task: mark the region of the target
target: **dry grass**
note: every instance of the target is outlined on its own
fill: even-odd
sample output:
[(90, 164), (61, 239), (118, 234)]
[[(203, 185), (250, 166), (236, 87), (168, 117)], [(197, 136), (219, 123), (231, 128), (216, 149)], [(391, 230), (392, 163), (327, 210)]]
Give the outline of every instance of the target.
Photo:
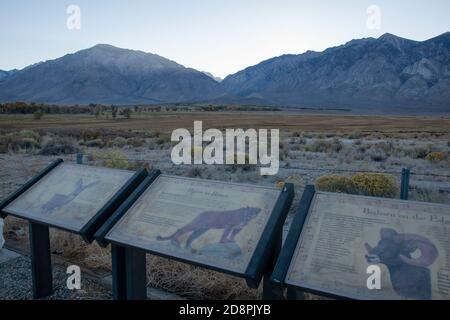
[(379, 133), (377, 132), (418, 133), (424, 132), (435, 133), (450, 133), (450, 118), (386, 116), (318, 115), (291, 113), (274, 114), (266, 112), (178, 112), (176, 113), (164, 113), (144, 114), (128, 119), (113, 120), (109, 119), (97, 119), (90, 115), (49, 115), (38, 121), (34, 120), (33, 115), (1, 115), (0, 120), (0, 128), (9, 129), (65, 129), (78, 128), (82, 129), (105, 128), (126, 130), (145, 129), (171, 131), (177, 128), (192, 128), (194, 120), (203, 120), (204, 127), (217, 128), (276, 128), (294, 131), (312, 131), (345, 132), (353, 137), (360, 136), (362, 132)]

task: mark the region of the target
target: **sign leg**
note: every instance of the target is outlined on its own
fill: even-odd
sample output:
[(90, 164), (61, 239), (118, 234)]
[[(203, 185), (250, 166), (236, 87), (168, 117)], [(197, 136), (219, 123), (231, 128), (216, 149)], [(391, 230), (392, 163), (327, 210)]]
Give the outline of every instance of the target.
[(117, 245), (111, 244), (112, 269), (112, 291), (114, 300), (126, 300), (127, 297), (126, 292), (126, 278), (125, 255), (125, 248)]
[(126, 248), (125, 250), (126, 274), (127, 300), (143, 300), (147, 299), (147, 292), (146, 269), (146, 257), (145, 252), (139, 249), (131, 248)]
[(52, 276), (51, 255), (50, 251), (49, 228), (46, 226), (32, 222), (29, 222), (30, 251), (31, 255), (32, 282), (33, 284), (33, 296), (35, 300), (53, 294)]
[(288, 288), (287, 291), (287, 299), (290, 300), (304, 300), (305, 298), (305, 293), (300, 290), (295, 289), (291, 288)]
[(272, 255), (266, 271), (263, 278), (263, 300), (276, 300), (282, 298), (282, 288), (277, 288), (273, 286), (270, 280), (272, 273), (272, 271), (275, 265), (282, 246), (282, 231), (280, 231), (276, 242), (272, 251)]

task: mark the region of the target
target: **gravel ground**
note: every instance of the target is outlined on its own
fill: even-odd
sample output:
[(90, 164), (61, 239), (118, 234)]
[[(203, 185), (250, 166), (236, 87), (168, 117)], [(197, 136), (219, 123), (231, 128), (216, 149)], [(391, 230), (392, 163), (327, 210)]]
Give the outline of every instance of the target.
[[(32, 294), (31, 265), (29, 257), (19, 257), (8, 261), (0, 265), (0, 300), (24, 300), (33, 299)], [(66, 288), (67, 275), (63, 267), (53, 265), (53, 278), (54, 294), (44, 299), (49, 300), (100, 300), (111, 299), (111, 295), (108, 289), (100, 286), (90, 279), (82, 278), (82, 289), (73, 291)]]

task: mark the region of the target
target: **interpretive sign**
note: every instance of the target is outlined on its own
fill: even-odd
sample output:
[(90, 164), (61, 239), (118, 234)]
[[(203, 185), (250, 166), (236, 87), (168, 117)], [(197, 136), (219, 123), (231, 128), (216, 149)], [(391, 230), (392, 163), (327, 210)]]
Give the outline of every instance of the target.
[[(286, 285), (316, 292), (357, 299), (450, 299), (450, 206), (438, 204), (332, 193), (317, 192), (312, 199), (307, 216), (284, 280)], [(378, 287), (373, 285), (378, 275), (369, 271), (374, 264), (380, 270)]]
[(31, 264), (33, 285), (33, 297), (38, 298), (47, 296), (53, 293), (49, 231), (49, 227), (54, 227), (81, 235), (89, 243), (94, 240), (94, 234), (147, 176), (147, 172), (144, 168), (136, 172), (69, 164), (64, 164), (62, 159), (57, 159), (50, 164), (0, 203), (0, 213), (1, 217), (12, 215), (29, 221), (29, 229)]
[(132, 171), (68, 164), (61, 164), (54, 169), (2, 210), (6, 213), (23, 218), (77, 232), (106, 204), (133, 175)]
[(240, 274), (244, 274), (253, 255), (270, 217), (280, 194), (280, 190), (275, 188), (250, 185), (246, 185), (199, 179), (160, 175), (147, 190), (143, 193), (114, 227), (107, 234), (106, 239), (116, 243), (129, 245), (152, 252), (198, 263)]

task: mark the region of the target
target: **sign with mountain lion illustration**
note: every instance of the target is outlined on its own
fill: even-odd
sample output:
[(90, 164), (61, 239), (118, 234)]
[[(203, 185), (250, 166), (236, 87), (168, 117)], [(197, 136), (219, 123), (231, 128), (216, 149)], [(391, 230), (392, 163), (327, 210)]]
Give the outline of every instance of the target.
[[(450, 298), (450, 206), (430, 203), (340, 194), (317, 192), (314, 197), (286, 278), (286, 283), (299, 287), (357, 299), (413, 299), (422, 300)], [(372, 274), (367, 268), (373, 265), (378, 266), (380, 271), (379, 288), (367, 284), (368, 279)]]
[(110, 241), (127, 244), (153, 252), (228, 270), (238, 273), (244, 273), (281, 191), (275, 188), (237, 184), (209, 180), (195, 179), (161, 175), (155, 181), (139, 198), (115, 226), (111, 230), (106, 237)]
[(60, 164), (34, 185), (6, 207), (4, 211), (10, 214), (59, 227), (76, 232), (80, 231), (85, 224), (92, 218), (133, 175), (132, 171), (67, 164)]

